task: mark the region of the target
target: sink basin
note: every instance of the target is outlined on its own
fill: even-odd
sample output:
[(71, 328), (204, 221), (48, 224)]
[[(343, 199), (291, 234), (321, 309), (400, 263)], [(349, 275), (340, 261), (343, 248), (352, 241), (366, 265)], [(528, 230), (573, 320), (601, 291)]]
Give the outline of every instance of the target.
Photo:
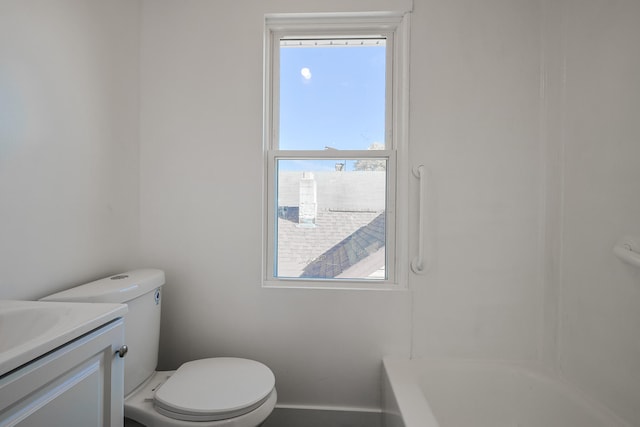
[(0, 352), (4, 352), (21, 345), (44, 334), (55, 327), (55, 325), (64, 314), (60, 312), (61, 308), (56, 307), (39, 309), (34, 307), (13, 307), (0, 311)]
[(22, 301), (0, 300), (0, 376), (5, 374), (67, 343), (115, 319), (123, 316), (127, 310), (126, 305), (118, 304), (71, 303), (32, 301)]

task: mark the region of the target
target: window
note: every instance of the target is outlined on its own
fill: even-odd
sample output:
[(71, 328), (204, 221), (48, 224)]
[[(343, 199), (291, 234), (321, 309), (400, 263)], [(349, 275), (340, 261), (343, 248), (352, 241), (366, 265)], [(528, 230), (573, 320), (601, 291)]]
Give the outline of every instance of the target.
[(406, 240), (406, 222), (399, 215), (405, 202), (405, 180), (398, 179), (406, 172), (406, 92), (403, 76), (406, 72), (406, 18), (399, 14), (355, 15), (267, 15), (265, 38), (265, 214), (264, 284), (268, 286), (344, 287), (351, 288), (397, 288), (402, 281), (406, 249), (397, 243)]

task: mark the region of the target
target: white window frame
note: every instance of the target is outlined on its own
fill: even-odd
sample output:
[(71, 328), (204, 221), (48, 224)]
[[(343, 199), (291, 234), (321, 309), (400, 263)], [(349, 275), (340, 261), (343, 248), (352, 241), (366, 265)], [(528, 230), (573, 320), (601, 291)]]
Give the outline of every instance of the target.
[[(391, 290), (407, 288), (408, 274), (408, 226), (407, 222), (408, 164), (408, 91), (409, 15), (404, 13), (345, 13), (339, 14), (273, 14), (265, 16), (264, 57), (264, 182), (263, 203), (264, 209), (262, 287), (293, 288), (323, 288)], [(387, 172), (385, 266), (387, 280), (283, 278), (275, 276), (277, 218), (276, 164), (279, 159), (342, 159), (387, 158)], [(351, 37), (382, 36), (386, 38), (387, 66), (386, 79), (387, 93), (385, 127), (385, 150), (348, 150), (300, 151), (278, 149), (279, 98), (279, 62), (280, 40), (284, 38), (308, 38)]]

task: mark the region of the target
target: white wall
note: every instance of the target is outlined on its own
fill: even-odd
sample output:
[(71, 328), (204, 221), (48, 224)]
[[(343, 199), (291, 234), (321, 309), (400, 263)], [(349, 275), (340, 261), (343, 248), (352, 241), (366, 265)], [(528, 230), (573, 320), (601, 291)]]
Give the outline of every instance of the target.
[(640, 2), (619, 0), (566, 0), (563, 25), (564, 39), (562, 45), (566, 67), (563, 134), (564, 160), (563, 244), (562, 263), (560, 364), (565, 375), (634, 425), (640, 424), (640, 270), (625, 264), (614, 256), (611, 249), (619, 238), (628, 234), (640, 236), (640, 68), (638, 45), (640, 39)]
[(64, 0), (0, 0), (0, 298), (33, 298), (134, 265), (138, 232), (138, 30), (139, 9), (136, 1)]
[[(547, 330), (543, 315), (545, 300), (543, 255), (545, 243), (544, 233), (545, 161), (539, 120), (541, 108), (541, 8), (538, 0), (443, 1), (416, 1), (412, 18), (411, 93), (411, 160), (416, 164), (423, 163), (428, 167), (427, 224), (426, 241), (430, 268), (424, 276), (412, 277), (411, 284), (415, 296), (414, 323), (414, 356), (541, 360)], [(418, 194), (414, 181), (411, 194)], [(412, 226), (418, 222), (414, 215)]]
[(143, 2), (141, 81), (141, 243), (146, 265), (154, 265), (166, 270), (160, 362), (162, 368), (172, 368), (191, 358), (230, 355), (254, 358), (268, 364), (276, 373), (279, 404), (379, 408), (381, 360), (384, 355), (409, 353), (410, 313), (409, 292), (380, 292), (261, 289), (262, 161), (262, 77), (264, 13), (321, 10), (393, 9), (407, 5), (395, 1), (311, 2), (287, 1), (221, 1), (154, 0)]

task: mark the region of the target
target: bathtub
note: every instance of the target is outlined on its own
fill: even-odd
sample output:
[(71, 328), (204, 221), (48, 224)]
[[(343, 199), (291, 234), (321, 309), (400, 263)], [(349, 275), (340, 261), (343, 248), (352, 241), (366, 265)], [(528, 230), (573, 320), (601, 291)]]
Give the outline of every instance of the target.
[(416, 359), (416, 360), (385, 358), (383, 362), (383, 427), (631, 427), (597, 403), (590, 400), (571, 385), (540, 370), (517, 363)]

